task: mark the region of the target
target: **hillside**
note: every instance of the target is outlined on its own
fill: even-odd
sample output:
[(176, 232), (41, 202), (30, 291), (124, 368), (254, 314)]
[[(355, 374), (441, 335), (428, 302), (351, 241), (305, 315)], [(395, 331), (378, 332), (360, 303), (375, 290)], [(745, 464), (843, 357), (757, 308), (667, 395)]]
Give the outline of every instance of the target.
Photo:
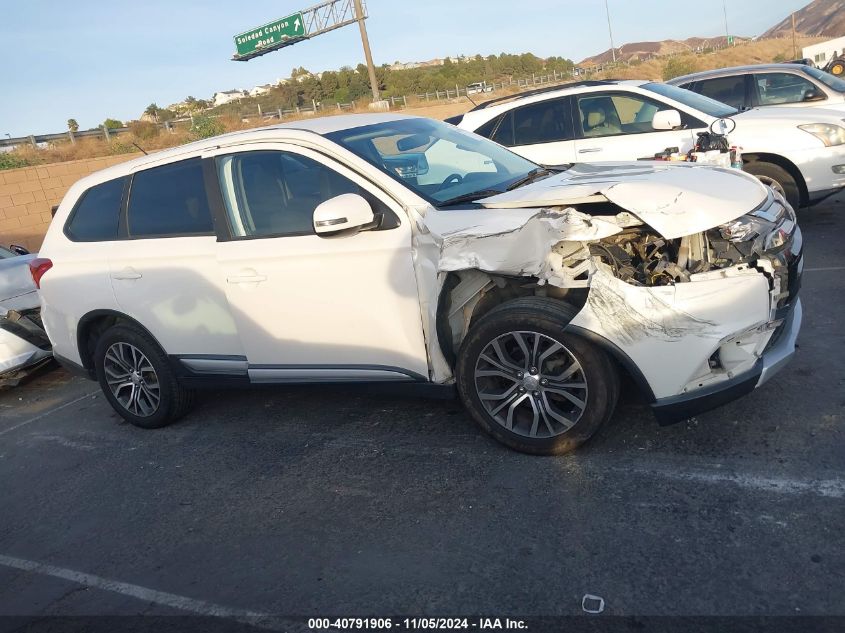
[[(825, 37), (837, 37), (845, 35), (845, 0), (815, 0), (795, 13), (795, 27), (797, 32), (805, 35)], [(761, 37), (766, 38), (786, 35), (791, 33), (792, 27), (792, 18), (789, 14), (785, 19), (765, 32)]]
[[(690, 52), (696, 52), (707, 49), (724, 47), (726, 43), (726, 36), (718, 36), (710, 38), (693, 37), (685, 40), (674, 40), (652, 41), (628, 43), (616, 48), (616, 57), (617, 61), (629, 62), (638, 60), (645, 61), (655, 57)], [(610, 48), (603, 52), (583, 60), (578, 66), (589, 66), (607, 63), (613, 61), (613, 55)], [(736, 43), (745, 42), (745, 38), (735, 38)]]

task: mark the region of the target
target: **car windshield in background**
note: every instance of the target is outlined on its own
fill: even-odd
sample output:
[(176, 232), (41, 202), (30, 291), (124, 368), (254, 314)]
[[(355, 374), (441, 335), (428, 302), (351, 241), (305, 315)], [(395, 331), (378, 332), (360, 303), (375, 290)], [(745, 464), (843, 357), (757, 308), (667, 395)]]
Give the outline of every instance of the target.
[(648, 90), (662, 96), (669, 98), (713, 117), (718, 118), (733, 116), (740, 112), (735, 108), (710, 98), (688, 90), (674, 86), (662, 83), (653, 82), (642, 85), (641, 88)]
[(0, 259), (3, 259), (10, 258), (18, 256), (18, 254), (14, 252), (3, 247), (0, 247)]
[(838, 92), (845, 92), (845, 81), (831, 74), (810, 66), (803, 66), (802, 69), (805, 73), (821, 82), (830, 88)]
[(538, 169), (537, 165), (484, 138), (465, 132), (445, 123), (426, 119), (404, 119), (334, 132), (326, 135), (331, 140), (356, 154), (403, 183), (434, 205), (440, 206), (458, 201), (471, 201), (474, 193), (481, 197), (506, 190), (510, 185), (523, 179)]

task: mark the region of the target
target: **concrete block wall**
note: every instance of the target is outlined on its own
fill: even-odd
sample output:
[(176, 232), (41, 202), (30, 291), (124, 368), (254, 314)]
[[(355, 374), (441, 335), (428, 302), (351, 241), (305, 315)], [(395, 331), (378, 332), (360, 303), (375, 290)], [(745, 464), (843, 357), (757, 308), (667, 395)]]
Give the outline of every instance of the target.
[(0, 170), (0, 245), (7, 246), (12, 243), (23, 245), (35, 253), (39, 249), (51, 220), (51, 208), (59, 203), (71, 185), (81, 178), (101, 169), (135, 158), (141, 154), (127, 154), (121, 155), (80, 160), (9, 170)]

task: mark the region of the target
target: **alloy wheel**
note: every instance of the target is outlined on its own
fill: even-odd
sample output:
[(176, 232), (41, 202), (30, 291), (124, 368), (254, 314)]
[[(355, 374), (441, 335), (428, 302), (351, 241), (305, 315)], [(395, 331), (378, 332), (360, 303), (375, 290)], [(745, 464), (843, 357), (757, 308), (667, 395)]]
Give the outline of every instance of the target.
[(530, 438), (545, 438), (557, 436), (571, 429), (582, 416), (587, 405), (588, 384), (582, 366), (569, 350), (559, 341), (538, 332), (518, 331), (500, 335), (485, 346), (476, 363), (474, 374), (474, 382), (478, 397), (488, 414), (508, 431)]
[(137, 347), (125, 342), (116, 342), (109, 347), (104, 357), (104, 369), (106, 381), (111, 392), (117, 402), (130, 413), (139, 417), (149, 417), (158, 410), (161, 397), (159, 379), (150, 361)]

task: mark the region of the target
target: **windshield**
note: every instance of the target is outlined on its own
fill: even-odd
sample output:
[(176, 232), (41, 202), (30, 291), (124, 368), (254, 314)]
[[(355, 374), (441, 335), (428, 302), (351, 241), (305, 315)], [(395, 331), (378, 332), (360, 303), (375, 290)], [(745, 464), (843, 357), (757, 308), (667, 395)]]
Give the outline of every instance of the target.
[(0, 259), (3, 259), (10, 258), (18, 256), (17, 254), (12, 251), (0, 246)]
[(410, 188), (436, 207), (454, 200), (470, 198), (476, 192), (482, 197), (506, 190), (508, 186), (527, 177), (538, 169), (537, 165), (484, 138), (464, 131), (442, 122), (423, 118), (397, 120), (329, 133), (326, 137), (361, 157)]
[(733, 116), (739, 113), (738, 110), (721, 102), (688, 90), (667, 84), (653, 82), (642, 85), (641, 87), (657, 94), (674, 100), (684, 105), (697, 110), (715, 118), (720, 118)]
[(802, 69), (805, 73), (821, 82), (830, 88), (838, 92), (845, 92), (845, 81), (831, 74), (810, 66), (803, 66)]

